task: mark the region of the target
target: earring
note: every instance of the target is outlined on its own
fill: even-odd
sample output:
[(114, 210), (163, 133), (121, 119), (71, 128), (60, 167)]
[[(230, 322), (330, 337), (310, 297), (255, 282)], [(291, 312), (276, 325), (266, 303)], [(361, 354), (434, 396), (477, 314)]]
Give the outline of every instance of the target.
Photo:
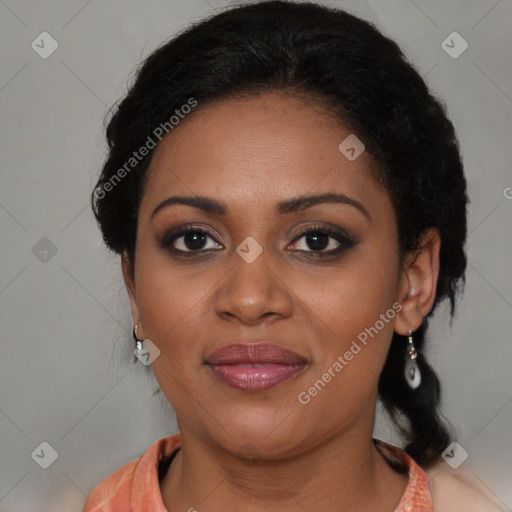
[(416, 360), (418, 355), (414, 346), (413, 341), (412, 335), (412, 331), (409, 331), (407, 353), (406, 351), (405, 374), (406, 383), (407, 382), (411, 389), (416, 389), (420, 385), (421, 381), (421, 376)]
[(137, 353), (139, 354), (144, 351), (143, 344), (144, 339), (139, 339), (137, 336), (137, 324), (135, 324), (133, 330), (133, 337), (136, 342), (135, 356)]

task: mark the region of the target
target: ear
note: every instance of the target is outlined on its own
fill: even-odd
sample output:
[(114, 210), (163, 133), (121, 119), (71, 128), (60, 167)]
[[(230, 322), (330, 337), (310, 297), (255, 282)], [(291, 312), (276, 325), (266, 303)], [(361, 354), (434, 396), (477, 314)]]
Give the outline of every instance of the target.
[(395, 318), (394, 331), (401, 335), (408, 335), (410, 331), (415, 331), (421, 324), (424, 318), (431, 309), (435, 299), (437, 283), (439, 272), (439, 255), (441, 242), (439, 232), (434, 228), (428, 228), (422, 234), (420, 240), (420, 249), (412, 251), (406, 255), (399, 283), (397, 300), (403, 306)]
[(130, 266), (130, 260), (125, 250), (121, 256), (121, 260), (122, 272), (124, 281), (127, 291), (130, 302), (133, 320), (134, 324), (139, 324), (137, 329), (138, 337), (142, 337), (141, 326), (139, 323), (140, 318), (139, 313), (138, 305), (136, 299), (136, 295), (135, 282), (134, 278), (131, 273)]

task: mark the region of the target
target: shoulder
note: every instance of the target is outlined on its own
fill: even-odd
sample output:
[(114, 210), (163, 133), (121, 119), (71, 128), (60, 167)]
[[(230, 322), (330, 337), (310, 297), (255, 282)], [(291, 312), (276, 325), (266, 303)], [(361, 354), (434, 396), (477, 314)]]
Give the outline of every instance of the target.
[(165, 511), (160, 495), (158, 468), (161, 461), (172, 456), (181, 444), (180, 433), (156, 440), (141, 456), (129, 462), (95, 486), (88, 496), (83, 512), (118, 512), (122, 510), (145, 510), (145, 504), (151, 503), (153, 512)]
[(88, 496), (83, 512), (108, 512), (121, 509), (121, 507), (126, 507), (129, 502), (129, 495), (136, 466), (140, 459), (136, 459), (131, 461), (113, 473), (94, 487)]
[(497, 498), (475, 477), (470, 472), (459, 469), (455, 470), (448, 466), (444, 460), (441, 460), (434, 465), (424, 470), (427, 474), (429, 479), (429, 490), (431, 495), (433, 507), (435, 512), (452, 512), (455, 510), (463, 510), (466, 512), (498, 512), (501, 510)]

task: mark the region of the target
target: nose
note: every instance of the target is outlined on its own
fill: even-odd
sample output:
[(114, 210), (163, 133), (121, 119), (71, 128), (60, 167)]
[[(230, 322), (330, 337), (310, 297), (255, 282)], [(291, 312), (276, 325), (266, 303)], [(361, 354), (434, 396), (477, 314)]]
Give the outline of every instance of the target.
[(288, 285), (278, 274), (278, 270), (270, 267), (270, 254), (264, 250), (254, 261), (249, 263), (236, 252), (232, 254), (233, 263), (228, 275), (222, 280), (214, 295), (214, 301), (216, 310), (219, 315), (229, 320), (235, 320), (248, 325), (254, 325), (275, 318), (286, 318), (291, 316), (293, 311), (292, 292)]

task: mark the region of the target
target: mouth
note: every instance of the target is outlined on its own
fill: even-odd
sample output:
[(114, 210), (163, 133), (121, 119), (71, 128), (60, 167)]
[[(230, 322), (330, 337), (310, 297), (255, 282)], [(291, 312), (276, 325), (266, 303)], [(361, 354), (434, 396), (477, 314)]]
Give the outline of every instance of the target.
[(247, 391), (261, 391), (272, 388), (290, 379), (305, 369), (309, 364), (308, 359), (294, 352), (286, 349), (278, 345), (267, 343), (252, 344), (236, 343), (231, 345), (224, 346), (216, 350), (208, 356), (205, 362), (214, 376), (218, 378), (223, 382), (237, 389)]

